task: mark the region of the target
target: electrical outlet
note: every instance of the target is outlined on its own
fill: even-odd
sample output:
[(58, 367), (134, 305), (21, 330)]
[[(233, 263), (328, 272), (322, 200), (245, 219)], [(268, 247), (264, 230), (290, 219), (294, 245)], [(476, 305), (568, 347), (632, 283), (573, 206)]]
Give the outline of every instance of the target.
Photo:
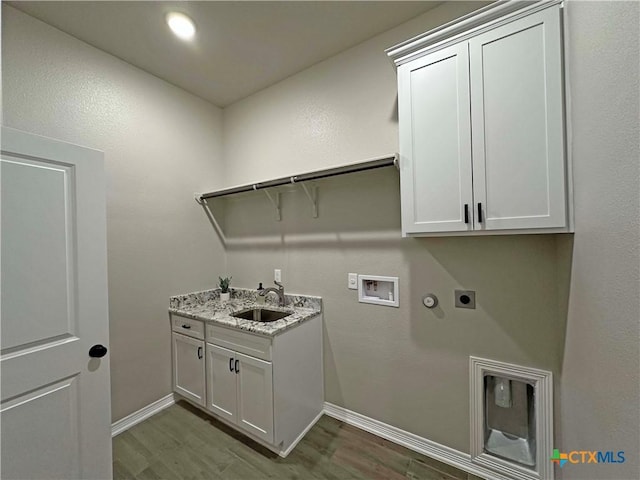
[(274, 272), (274, 281), (279, 282), (281, 282), (281, 269), (275, 269)]
[(474, 309), (476, 308), (475, 303), (475, 291), (467, 290), (455, 290), (454, 294), (455, 298), (455, 308), (461, 308)]
[(357, 281), (358, 283), (358, 274), (356, 273), (349, 273), (348, 276), (348, 288), (350, 289), (357, 290), (358, 288)]

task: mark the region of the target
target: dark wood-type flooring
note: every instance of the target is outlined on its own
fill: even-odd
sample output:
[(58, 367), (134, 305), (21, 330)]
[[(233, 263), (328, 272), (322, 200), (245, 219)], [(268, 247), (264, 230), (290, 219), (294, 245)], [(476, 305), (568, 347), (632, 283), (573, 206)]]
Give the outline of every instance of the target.
[(236, 479), (240, 480), (261, 479), (350, 479), (429, 480), (466, 480), (473, 477), (464, 472), (416, 453), (327, 416), (323, 416), (285, 460), (187, 403), (180, 402), (113, 438), (114, 480), (129, 479)]

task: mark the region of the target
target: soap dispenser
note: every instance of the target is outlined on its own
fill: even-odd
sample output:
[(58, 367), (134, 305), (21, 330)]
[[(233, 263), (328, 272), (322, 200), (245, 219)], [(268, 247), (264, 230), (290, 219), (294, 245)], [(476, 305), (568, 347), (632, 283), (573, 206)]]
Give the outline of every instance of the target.
[(264, 289), (262, 284), (260, 281), (258, 288), (257, 287), (257, 292), (256, 303), (263, 305), (265, 302), (265, 297), (266, 296), (260, 295)]

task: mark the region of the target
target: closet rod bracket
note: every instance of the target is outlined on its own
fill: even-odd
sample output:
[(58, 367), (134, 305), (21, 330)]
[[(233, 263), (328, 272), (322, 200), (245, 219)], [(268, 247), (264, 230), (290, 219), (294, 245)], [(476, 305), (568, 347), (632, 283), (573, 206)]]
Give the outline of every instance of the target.
[[(269, 192), (268, 190), (264, 190), (265, 195), (276, 210), (276, 217), (277, 221), (281, 221), (282, 218), (281, 213), (281, 207), (280, 192), (275, 192), (273, 198), (272, 196)], [(254, 184), (254, 190), (257, 190), (256, 186)]]
[(318, 190), (317, 186), (308, 187), (303, 183), (299, 183), (311, 203), (312, 207), (312, 214), (313, 218), (318, 218), (318, 195), (317, 190)]

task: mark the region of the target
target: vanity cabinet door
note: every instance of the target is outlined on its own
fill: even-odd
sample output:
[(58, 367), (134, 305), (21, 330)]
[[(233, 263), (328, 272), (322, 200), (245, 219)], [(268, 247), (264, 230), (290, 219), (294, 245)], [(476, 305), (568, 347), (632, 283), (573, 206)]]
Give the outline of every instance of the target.
[(274, 439), (273, 416), (273, 388), (272, 363), (239, 353), (235, 353), (236, 357), (239, 362), (237, 385), (237, 425), (257, 437), (272, 444)]
[(178, 333), (172, 333), (173, 353), (173, 373), (174, 391), (195, 403), (205, 407), (205, 374), (204, 351), (204, 342)]
[(207, 343), (207, 373), (208, 377), (207, 382), (207, 409), (230, 422), (236, 423), (237, 409), (237, 375), (236, 371), (240, 365), (238, 354), (231, 350), (209, 343)]

